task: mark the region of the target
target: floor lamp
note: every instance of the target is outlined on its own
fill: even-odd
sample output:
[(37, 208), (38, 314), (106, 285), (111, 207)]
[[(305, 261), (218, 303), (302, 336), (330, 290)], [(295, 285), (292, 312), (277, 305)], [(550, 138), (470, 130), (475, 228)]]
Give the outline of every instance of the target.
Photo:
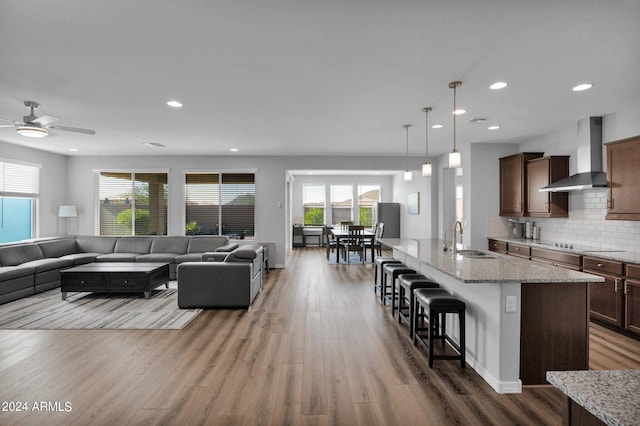
[(66, 218), (66, 236), (69, 236), (71, 232), (71, 218), (77, 217), (77, 210), (75, 205), (60, 205), (58, 211), (58, 218)]

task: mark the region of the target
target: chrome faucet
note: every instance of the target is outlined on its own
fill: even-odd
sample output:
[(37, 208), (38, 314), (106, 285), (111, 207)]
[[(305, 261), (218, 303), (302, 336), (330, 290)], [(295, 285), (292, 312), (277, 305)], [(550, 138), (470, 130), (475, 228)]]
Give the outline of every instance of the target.
[(452, 250), (455, 255), (457, 252), (457, 238), (458, 240), (457, 234), (457, 230), (459, 226), (460, 234), (458, 235), (463, 235), (463, 228), (462, 224), (458, 219), (454, 224), (453, 229), (453, 233)]

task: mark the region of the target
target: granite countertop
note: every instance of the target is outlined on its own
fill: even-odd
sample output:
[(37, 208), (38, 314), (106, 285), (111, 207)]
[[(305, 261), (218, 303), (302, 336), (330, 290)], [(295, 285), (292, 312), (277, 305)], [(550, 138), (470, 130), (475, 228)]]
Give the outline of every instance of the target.
[[(552, 283), (557, 282), (568, 283), (599, 282), (604, 281), (603, 277), (541, 263), (481, 250), (490, 254), (491, 258), (476, 258), (454, 255), (452, 251), (443, 251), (443, 241), (432, 239), (382, 239), (383, 244), (429, 264), (436, 269), (466, 283)], [(458, 244), (459, 250), (469, 248)]]
[(608, 425), (640, 425), (640, 370), (611, 370), (597, 371), (589, 370), (587, 371), (569, 371), (547, 372), (547, 381), (553, 385), (582, 407)]
[(640, 253), (629, 251), (620, 250), (615, 248), (605, 248), (594, 246), (592, 247), (573, 245), (569, 247), (555, 246), (556, 242), (527, 239), (520, 237), (488, 237), (488, 239), (492, 239), (509, 243), (515, 243), (539, 248), (566, 252), (586, 256), (590, 256), (605, 259), (613, 260), (628, 263), (635, 263), (640, 264)]

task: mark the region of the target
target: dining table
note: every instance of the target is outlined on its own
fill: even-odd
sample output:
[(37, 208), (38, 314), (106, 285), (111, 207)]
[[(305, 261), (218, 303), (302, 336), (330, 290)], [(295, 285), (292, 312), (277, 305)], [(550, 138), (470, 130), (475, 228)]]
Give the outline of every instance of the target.
[[(373, 230), (369, 229), (365, 229), (362, 236), (365, 241), (365, 245), (368, 244), (371, 250), (371, 263), (375, 262), (374, 261), (375, 255), (375, 248), (373, 243), (376, 236)], [(330, 229), (331, 233), (336, 239), (338, 241), (349, 237), (349, 230), (337, 227)], [(340, 264), (339, 246), (338, 248), (338, 252), (336, 255), (336, 262)], [(366, 261), (366, 248), (365, 250), (365, 263)], [(349, 263), (346, 260), (345, 263)]]

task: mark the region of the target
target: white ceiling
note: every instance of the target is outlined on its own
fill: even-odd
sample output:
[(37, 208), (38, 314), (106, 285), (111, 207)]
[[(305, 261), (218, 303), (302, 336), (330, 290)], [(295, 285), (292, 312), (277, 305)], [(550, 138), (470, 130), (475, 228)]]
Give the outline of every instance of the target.
[[(397, 0), (325, 0), (163, 1), (151, 0), (69, 1), (1, 0), (0, 5), (0, 117), (19, 121), (27, 112), (23, 100), (35, 100), (42, 105), (38, 113), (59, 117), (59, 125), (95, 129), (95, 136), (58, 131), (43, 140), (18, 136), (13, 128), (0, 128), (1, 141), (72, 155), (405, 155), (404, 123), (414, 123), (410, 131), (410, 153), (424, 155), (424, 106), (431, 106), (430, 123), (444, 123), (444, 129), (429, 131), (432, 156), (446, 153), (452, 146), (452, 80), (464, 81), (458, 92), (458, 105), (469, 112), (458, 119), (457, 143), (515, 141), (565, 128), (587, 116), (608, 114), (640, 99), (640, 0)], [(570, 88), (581, 82), (594, 82), (593, 90), (577, 93)], [(501, 91), (490, 91), (487, 86), (501, 79), (510, 85)], [(164, 102), (178, 98), (185, 107), (172, 110)], [(159, 149), (142, 145), (153, 141), (167, 146)], [(484, 123), (468, 124), (469, 118), (488, 118)], [(486, 130), (491, 123), (503, 126), (500, 130)]]

